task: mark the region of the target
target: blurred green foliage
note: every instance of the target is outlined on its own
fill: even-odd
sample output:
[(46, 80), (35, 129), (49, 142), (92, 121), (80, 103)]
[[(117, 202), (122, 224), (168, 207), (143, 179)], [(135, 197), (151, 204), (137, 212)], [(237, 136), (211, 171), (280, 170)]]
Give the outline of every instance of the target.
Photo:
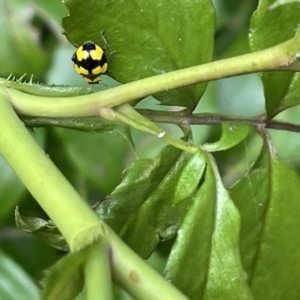
[[(188, 34), (190, 49), (183, 49), (179, 56), (172, 57), (171, 62), (158, 60), (159, 67), (142, 70), (145, 63), (139, 49), (139, 45), (134, 43), (137, 32), (130, 33), (131, 28), (126, 26), (127, 19), (116, 22), (113, 17), (105, 18), (98, 28), (90, 27), (88, 20), (65, 19), (64, 23), (67, 36), (72, 43), (80, 43), (87, 39), (98, 38), (95, 34), (105, 28), (110, 47), (118, 50), (112, 65), (112, 72), (121, 83), (160, 73), (164, 69), (174, 69), (208, 61), (242, 54), (276, 44), (288, 38), (299, 19), (293, 12), (300, 3), (287, 7), (286, 22), (276, 24), (278, 16), (274, 10), (271, 24), (265, 24), (266, 15), (258, 11), (249, 23), (251, 16), (258, 4), (258, 0), (213, 1), (216, 13), (216, 31), (214, 37), (214, 49), (204, 44), (198, 57), (194, 36), (198, 34), (210, 45), (213, 26), (213, 12), (209, 10), (211, 28), (206, 32), (200, 32), (198, 27)], [(126, 175), (139, 179), (137, 170), (152, 175), (153, 162), (157, 162), (158, 152), (165, 144), (151, 136), (132, 131), (135, 149), (121, 135), (111, 134), (83, 133), (65, 129), (51, 128), (47, 129), (35, 129), (32, 134), (59, 168), (92, 206), (117, 188), (108, 198), (96, 206), (102, 214), (111, 209), (110, 205), (129, 191), (121, 185), (117, 187), (122, 178), (122, 171), (138, 158), (146, 158), (133, 166)], [(61, 20), (69, 14), (60, 0), (45, 1), (41, 0), (0, 0), (0, 77), (6, 77), (11, 73), (18, 77), (26, 73), (28, 78), (33, 74), (35, 80), (50, 84), (83, 85), (87, 84), (73, 71), (71, 59), (74, 47), (62, 33)], [(63, 255), (37, 238), (15, 229), (14, 210), (17, 205), (23, 215), (47, 218), (2, 158), (0, 156), (0, 168), (1, 172), (0, 189), (1, 208), (0, 213), (0, 298), (7, 299), (37, 299), (37, 282), (42, 278), (42, 272)], [(267, 214), (272, 192), (277, 193), (278, 197), (289, 198), (291, 204), (285, 212), (285, 205), (277, 209), (289, 215), (298, 212), (298, 197), (291, 191), (299, 184), (297, 175), (300, 171), (299, 156), (300, 141), (294, 133), (270, 132), (279, 156), (295, 170), (290, 169), (278, 161), (266, 163), (264, 170), (259, 169), (248, 177), (244, 177), (230, 190), (230, 194), (240, 212), (246, 212), (242, 221), (242, 234), (254, 225), (257, 236), (250, 236), (254, 246), (249, 249), (248, 241), (241, 243), (243, 266), (252, 276), (258, 271), (259, 276), (274, 276), (284, 267), (278, 264), (271, 274), (264, 274), (263, 266), (258, 262), (257, 270), (250, 269), (255, 251), (260, 251), (261, 255), (269, 256), (268, 249), (258, 249), (258, 236), (264, 240), (273, 238), (273, 232), (284, 235), (280, 224), (276, 224), (276, 216), (267, 223), (266, 230), (270, 230), (271, 234), (262, 232), (262, 224), (259, 216)], [(191, 97), (187, 106), (193, 108), (197, 105), (195, 112), (206, 112), (239, 115), (258, 115), (265, 112), (265, 97), (267, 113), (273, 116), (285, 109), (295, 105), (299, 76), (293, 73), (264, 74), (261, 82), (258, 75), (254, 74), (225, 79), (210, 83), (187, 91)], [(239, 144), (226, 151), (214, 153), (225, 187), (229, 188), (249, 170), (259, 156), (262, 142), (258, 135), (252, 132)], [(159, 202), (166, 194), (160, 194), (159, 186), (169, 180), (169, 193), (175, 193), (171, 174), (157, 174), (155, 185), (144, 187), (145, 182), (138, 182), (137, 186), (143, 185), (145, 195), (150, 193), (149, 189), (157, 188), (156, 192), (145, 198), (149, 201), (153, 197), (157, 201), (153, 208), (161, 228), (160, 236), (154, 236), (152, 227), (152, 242), (140, 253), (148, 257), (158, 244), (158, 249), (148, 261), (159, 270), (163, 270), (175, 239), (159, 244), (169, 224), (165, 224), (167, 212), (160, 210)], [(208, 227), (201, 237), (205, 249), (209, 248), (209, 240), (212, 230), (211, 219), (201, 219), (191, 211), (182, 228), (192, 237), (203, 225), (202, 220)], [(213, 198), (219, 206), (221, 201), (218, 196), (219, 181), (213, 177), (214, 169), (210, 166), (205, 172), (206, 186), (197, 196), (194, 206), (200, 206), (198, 199), (207, 196), (207, 202)], [(222, 126), (193, 126), (193, 137), (196, 144), (213, 143), (222, 135)], [(128, 214), (127, 227), (116, 228), (134, 248), (139, 241), (130, 236), (130, 226), (147, 223), (147, 219), (130, 219), (138, 203), (132, 202)], [(181, 246), (182, 241), (177, 240), (167, 267), (167, 273), (171, 277), (186, 266), (170, 265), (172, 261), (187, 254)], [(252, 187), (247, 193), (251, 202), (254, 189), (262, 193), (267, 205), (264, 211), (260, 210), (261, 203), (246, 208), (240, 198), (251, 185)], [(291, 291), (299, 278), (291, 276), (295, 279), (289, 283), (278, 280), (278, 291), (268, 288), (268, 299), (274, 299), (286, 283)], [(299, 108), (293, 108), (280, 113), (279, 119), (298, 122)], [(182, 92), (171, 96), (162, 94), (158, 99), (165, 104), (179, 105)], [(157, 109), (157, 100), (151, 97), (139, 103), (137, 107)], [(149, 47), (149, 56), (158, 57), (166, 51), (156, 39), (156, 51)], [(253, 290), (258, 299), (264, 299), (258, 281), (253, 281)], [(198, 19), (205, 18), (208, 7), (207, 1), (202, 1), (203, 7), (194, 13), (202, 14)], [(118, 49), (122, 43), (122, 33), (131, 37), (127, 49)], [(175, 126), (164, 125), (165, 129), (177, 136), (182, 135)], [(272, 190), (264, 179), (272, 168), (271, 181), (275, 182)], [(119, 83), (105, 76), (102, 84), (112, 86)], [(123, 291), (116, 290), (116, 299), (130, 299)], [(116, 217), (124, 209), (123, 205), (111, 207)], [(172, 222), (181, 222), (180, 207), (173, 208), (177, 214)], [(124, 60), (129, 55), (139, 58), (137, 64)], [(191, 157), (178, 152), (175, 156), (187, 162)], [(223, 218), (236, 216), (235, 210), (231, 207)], [(292, 179), (286, 187), (281, 185), (282, 176)], [(5, 290), (5, 280), (10, 280), (13, 287), (9, 292)], [(277, 253), (286, 257), (289, 253), (289, 248)], [(177, 159), (169, 167), (170, 171), (179, 165)], [(174, 278), (184, 291), (186, 283)], [(282, 226), (293, 227), (289, 218)], [(146, 40), (153, 38), (153, 32), (147, 32)], [(293, 290), (287, 299), (297, 299)], [(218, 265), (218, 258), (215, 252), (212, 261)], [(188, 226), (189, 221), (196, 224), (192, 231)], [(274, 1), (260, 1), (267, 7)], [(250, 48), (248, 43), (249, 25), (251, 29)], [(260, 28), (265, 28), (261, 35), (255, 35)], [(226, 242), (225, 247), (232, 247), (233, 241)], [(189, 295), (195, 299), (196, 292), (191, 290)], [(213, 215), (214, 207), (212, 202), (209, 216)], [(198, 173), (204, 172), (200, 162)], [(169, 36), (160, 27), (162, 36)], [(72, 1), (75, 7), (79, 5), (79, 1)], [(112, 30), (119, 31), (119, 35), (113, 35)], [(195, 286), (203, 284), (203, 277)], [(186, 66), (185, 57), (191, 58)], [(279, 27), (274, 31), (273, 22)], [(122, 64), (121, 71), (114, 71)], [(288, 265), (293, 266), (294, 261), (290, 260)], [(187, 32), (185, 26), (180, 33)], [(83, 37), (83, 32), (91, 34)], [(136, 70), (141, 71), (136, 78)], [(298, 235), (296, 230), (290, 235)], [(273, 262), (267, 261), (271, 268)], [(176, 49), (177, 44), (171, 40)], [(190, 267), (194, 263), (188, 261)], [(288, 90), (292, 81), (293, 86)]]

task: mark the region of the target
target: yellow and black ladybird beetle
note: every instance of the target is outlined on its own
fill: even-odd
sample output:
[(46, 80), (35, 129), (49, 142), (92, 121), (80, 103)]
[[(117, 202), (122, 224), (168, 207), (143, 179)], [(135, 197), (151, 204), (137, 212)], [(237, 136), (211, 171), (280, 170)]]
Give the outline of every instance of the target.
[(72, 61), (74, 62), (74, 67), (77, 72), (90, 84), (94, 84), (98, 83), (101, 79), (101, 75), (107, 73), (108, 63), (107, 58), (105, 52), (108, 48), (107, 42), (103, 35), (104, 31), (102, 31), (101, 36), (104, 46), (103, 48), (102, 48), (91, 41), (86, 41), (83, 45), (79, 46), (75, 45), (76, 49), (72, 57)]

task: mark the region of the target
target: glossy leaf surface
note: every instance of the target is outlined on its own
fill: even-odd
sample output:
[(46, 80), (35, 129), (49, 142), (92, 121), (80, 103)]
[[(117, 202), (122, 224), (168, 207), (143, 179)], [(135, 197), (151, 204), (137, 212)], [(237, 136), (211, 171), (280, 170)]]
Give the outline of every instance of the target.
[(241, 264), (239, 252), (239, 214), (222, 183), (215, 165), (211, 158), (209, 158), (204, 182), (198, 191), (180, 229), (175, 243), (172, 249), (166, 268), (166, 275), (169, 280), (187, 294), (190, 299), (237, 299), (237, 294), (239, 299), (253, 299), (246, 281), (246, 277)]
[(171, 146), (167, 146), (162, 151), (159, 156), (151, 160), (147, 159), (137, 161), (124, 171), (122, 183), (103, 201), (96, 208), (97, 213), (137, 252), (143, 257), (148, 257), (153, 251), (160, 240), (165, 240), (174, 237), (187, 210), (191, 203), (192, 197), (201, 178), (205, 167), (205, 162), (200, 151), (192, 155), (181, 151)]
[(260, 300), (287, 299), (293, 300), (299, 299), (300, 290), (298, 283), (300, 279), (300, 257), (299, 253), (300, 241), (299, 234), (300, 222), (299, 213), (300, 209), (299, 194), (300, 178), (296, 173), (282, 162), (266, 153), (259, 160), (255, 165), (253, 170), (241, 180), (231, 189), (230, 194), (241, 214), (241, 235), (240, 233), (241, 254), (243, 265), (247, 273), (249, 284), (253, 293), (254, 299)]

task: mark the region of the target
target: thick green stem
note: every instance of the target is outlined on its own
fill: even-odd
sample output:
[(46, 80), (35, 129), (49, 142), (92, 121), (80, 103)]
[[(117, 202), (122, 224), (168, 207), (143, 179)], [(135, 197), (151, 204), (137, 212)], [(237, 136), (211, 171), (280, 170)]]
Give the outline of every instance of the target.
[(111, 300), (113, 299), (112, 287), (110, 267), (109, 262), (109, 250), (108, 246), (104, 240), (97, 242), (92, 248), (91, 253), (84, 267), (85, 280), (86, 290), (86, 300), (96, 300), (100, 299)]
[[(99, 225), (100, 221), (96, 215), (81, 198), (75, 190), (53, 163), (44, 151), (39, 147), (12, 108), (10, 103), (6, 99), (4, 94), (0, 95), (0, 110), (1, 114), (0, 119), (1, 136), (0, 143), (0, 152), (33, 196), (54, 222), (63, 234), (72, 250), (90, 243), (101, 233), (102, 229)], [(92, 233), (89, 235), (81, 234), (88, 230)]]
[(141, 115), (134, 109), (128, 104), (124, 104), (114, 109), (104, 109), (100, 110), (100, 115), (105, 118), (109, 120), (116, 121), (120, 121), (132, 127), (142, 131), (147, 132), (154, 135), (165, 142), (184, 151), (192, 153), (196, 152), (199, 149), (181, 140), (176, 138), (169, 134), (160, 127), (146, 118)]
[[(97, 241), (103, 242), (102, 256), (96, 247), (85, 267), (84, 272), (88, 282), (87, 291), (89, 299), (96, 299), (95, 292), (96, 286), (98, 293), (101, 286), (101, 280), (108, 281), (108, 250), (104, 243), (108, 243), (112, 252), (112, 268), (116, 281), (137, 299), (146, 300), (158, 299), (187, 300), (174, 286), (167, 282), (122, 242), (96, 215), (81, 198), (34, 140), (15, 113), (5, 95), (0, 90), (0, 127), (2, 131), (0, 142), (0, 152), (24, 184), (63, 234), (72, 250), (80, 249), (87, 245)], [(109, 284), (103, 292), (110, 297), (111, 293)]]
[(300, 51), (300, 42), (298, 36), (272, 48), (235, 57), (167, 73), (136, 81), (103, 91), (87, 95), (72, 97), (71, 101), (68, 97), (45, 97), (29, 95), (13, 89), (6, 88), (4, 83), (2, 86), (9, 95), (12, 103), (18, 114), (26, 116), (65, 117), (94, 116), (98, 116), (101, 108), (110, 108), (116, 106), (157, 93), (185, 86), (248, 73), (253, 73), (263, 71), (286, 69), (295, 61)]
[(123, 243), (115, 233), (111, 232), (109, 236), (112, 254), (111, 257), (111, 261), (114, 280), (132, 296), (136, 299), (141, 300), (188, 300), (188, 298), (178, 291), (175, 287), (170, 284), (154, 270), (143, 262), (140, 257), (131, 250), (127, 245)]

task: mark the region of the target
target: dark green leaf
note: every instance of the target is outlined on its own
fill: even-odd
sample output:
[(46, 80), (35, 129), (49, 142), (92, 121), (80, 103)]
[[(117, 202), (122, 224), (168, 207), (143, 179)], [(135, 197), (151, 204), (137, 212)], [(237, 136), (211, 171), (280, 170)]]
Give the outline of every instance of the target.
[(166, 269), (167, 278), (184, 292), (191, 299), (252, 299), (240, 259), (238, 238), (239, 234), (239, 215), (226, 190), (223, 185), (213, 161), (209, 158), (204, 182), (197, 194), (178, 233), (178, 236), (170, 254)]
[[(252, 51), (256, 51), (271, 47), (287, 40), (295, 35), (295, 30), (300, 22), (300, 7), (298, 3), (293, 3), (281, 6), (273, 10), (269, 10), (268, 8), (275, 0), (261, 0), (259, 4), (258, 8), (252, 17), (249, 38)], [(266, 104), (266, 110), (269, 117), (272, 117), (285, 108), (296, 105), (300, 103), (297, 94), (294, 94), (295, 98), (289, 95), (291, 93), (299, 86), (299, 81), (295, 76), (295, 72), (285, 72), (267, 72), (262, 74), (261, 76), (264, 87), (264, 91)]]
[(17, 227), (27, 232), (35, 235), (41, 238), (51, 246), (57, 249), (64, 251), (68, 251), (68, 246), (65, 240), (61, 234), (51, 221), (46, 221), (40, 218), (25, 217), (20, 215), (17, 207), (15, 213), (15, 218)]
[(96, 209), (101, 218), (107, 222), (132, 248), (142, 256), (147, 257), (151, 254), (160, 240), (164, 240), (173, 238), (191, 202), (192, 197), (204, 171), (205, 165), (202, 155), (200, 151), (192, 155), (181, 151), (171, 146), (166, 146), (157, 158), (150, 160), (140, 160), (132, 164), (124, 173), (124, 177), (122, 182)]
[(249, 134), (252, 128), (250, 125), (240, 124), (233, 122), (223, 122), (222, 125), (222, 133), (221, 137), (218, 141), (214, 143), (206, 144), (203, 147), (204, 150), (211, 152), (225, 150), (233, 147), (238, 144), (246, 138)]
[[(76, 44), (81, 44), (87, 40), (91, 40), (101, 45), (100, 33), (103, 29), (110, 47), (109, 51), (116, 50), (109, 67), (111, 76), (122, 83), (130, 82), (139, 79), (187, 67), (201, 64), (211, 60), (213, 49), (214, 25), (214, 11), (210, 0), (196, 0), (191, 2), (180, 0), (170, 2), (165, 0), (133, 1), (88, 1), (84, 3), (80, 0), (68, 0), (64, 2), (69, 10), (70, 16), (63, 20), (63, 26), (70, 41)], [(205, 90), (207, 84), (201, 84), (195, 86), (183, 88), (162, 93), (156, 96), (164, 105), (176, 105), (194, 108)]]
[(238, 182), (230, 191), (231, 196), (239, 210), (241, 215), (241, 231), (240, 238), (242, 262), (245, 269), (248, 275), (248, 280), (255, 300), (264, 300), (285, 299), (294, 300), (299, 299), (300, 291), (299, 285), (300, 275), (300, 257), (299, 253), (300, 243), (300, 238), (299, 234), (300, 222), (299, 214), (300, 208), (300, 195), (299, 191), (300, 181), (299, 176), (292, 170), (277, 159), (271, 158), (268, 154), (268, 165), (266, 159), (267, 153), (263, 148), (263, 158), (255, 166), (251, 173)]

